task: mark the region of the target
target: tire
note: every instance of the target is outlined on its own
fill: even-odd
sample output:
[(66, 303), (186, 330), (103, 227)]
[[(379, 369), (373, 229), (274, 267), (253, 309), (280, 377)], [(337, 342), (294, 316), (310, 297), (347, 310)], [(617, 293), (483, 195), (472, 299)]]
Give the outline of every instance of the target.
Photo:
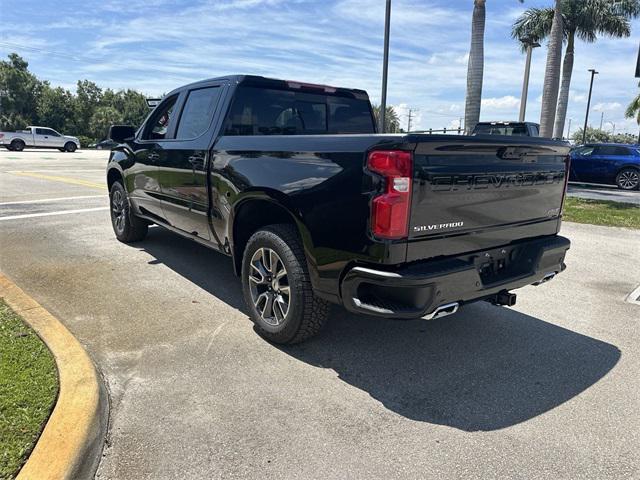
[(244, 297), (257, 333), (269, 341), (279, 344), (295, 344), (311, 338), (319, 332), (327, 321), (329, 312), (329, 303), (315, 296), (312, 289), (302, 244), (294, 225), (278, 224), (266, 227), (254, 233), (249, 240), (243, 253), (242, 272), (242, 283)]
[(122, 184), (117, 181), (112, 185), (109, 196), (110, 200), (110, 211), (112, 226), (117, 239), (124, 243), (130, 243), (142, 240), (145, 238), (148, 232), (148, 224), (143, 220), (137, 217), (132, 213), (126, 192)]
[(77, 145), (73, 142), (67, 142), (64, 147), (64, 150), (67, 152), (71, 152), (69, 153), (75, 152), (76, 148), (77, 150)]
[(634, 168), (624, 168), (617, 174), (616, 179), (616, 184), (620, 189), (627, 190), (635, 190), (639, 188), (640, 182), (640, 171)]
[(24, 141), (17, 139), (19, 140), (13, 140), (10, 145), (12, 151), (21, 151), (24, 149), (25, 145)]

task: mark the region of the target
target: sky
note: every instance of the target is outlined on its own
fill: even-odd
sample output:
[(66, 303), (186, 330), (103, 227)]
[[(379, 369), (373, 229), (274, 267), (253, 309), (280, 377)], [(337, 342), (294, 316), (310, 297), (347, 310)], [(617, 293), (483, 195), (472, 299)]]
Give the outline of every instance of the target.
[[(77, 79), (90, 79), (103, 87), (136, 89), (154, 97), (195, 80), (236, 73), (251, 74), (367, 90), (374, 104), (380, 101), (385, 0), (158, 0), (46, 1), (2, 0), (0, 15), (0, 57), (16, 51), (29, 62), (31, 71), (52, 84), (74, 90)], [(397, 107), (402, 127), (407, 128), (409, 108), (412, 112), (412, 129), (457, 127), (463, 114), (473, 0), (392, 0), (388, 94), (388, 103)], [(638, 92), (638, 80), (634, 76), (640, 38), (640, 20), (633, 20), (631, 37), (622, 39), (600, 38), (594, 45), (577, 41), (568, 113), (572, 132), (584, 123), (589, 83), (589, 67), (599, 70), (594, 86), (589, 124), (609, 131), (638, 133), (636, 122), (624, 118), (624, 108)], [(514, 20), (528, 7), (549, 7), (553, 0), (488, 0), (486, 10), (485, 63), (481, 120), (512, 120), (518, 117), (525, 57), (509, 34)], [(526, 120), (538, 122), (547, 48), (546, 44), (534, 50)]]

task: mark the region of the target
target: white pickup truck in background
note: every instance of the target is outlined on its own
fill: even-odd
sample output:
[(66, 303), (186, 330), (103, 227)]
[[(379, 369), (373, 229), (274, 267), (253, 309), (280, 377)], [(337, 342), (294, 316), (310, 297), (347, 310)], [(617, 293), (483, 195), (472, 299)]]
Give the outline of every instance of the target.
[(50, 128), (37, 126), (29, 126), (24, 130), (13, 132), (0, 132), (0, 145), (12, 151), (21, 151), (25, 148), (56, 148), (62, 151), (73, 152), (80, 147), (80, 143), (77, 137), (67, 136), (61, 134)]

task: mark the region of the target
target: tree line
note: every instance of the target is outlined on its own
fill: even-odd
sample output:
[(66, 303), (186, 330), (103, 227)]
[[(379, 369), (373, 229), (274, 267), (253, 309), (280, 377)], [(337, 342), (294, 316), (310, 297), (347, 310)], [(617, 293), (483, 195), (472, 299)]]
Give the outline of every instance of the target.
[(103, 89), (90, 80), (78, 80), (75, 94), (61, 87), (52, 87), (48, 81), (38, 79), (28, 68), (28, 62), (16, 53), (10, 53), (7, 60), (0, 61), (0, 130), (6, 131), (23, 129), (28, 125), (40, 125), (52, 128), (61, 133), (78, 137), (83, 146), (105, 138), (110, 125), (115, 124), (140, 125), (149, 111), (145, 96), (141, 93), (131, 89), (115, 91), (109, 88)]

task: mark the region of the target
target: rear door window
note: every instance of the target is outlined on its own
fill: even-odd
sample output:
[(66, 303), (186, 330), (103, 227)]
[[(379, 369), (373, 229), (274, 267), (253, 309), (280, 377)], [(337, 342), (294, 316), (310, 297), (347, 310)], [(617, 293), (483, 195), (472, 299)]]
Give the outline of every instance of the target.
[(615, 155), (624, 156), (630, 156), (631, 154), (631, 150), (625, 147), (622, 147), (618, 146), (620, 147), (615, 147)]
[(193, 139), (198, 137), (204, 133), (209, 127), (213, 118), (214, 112), (220, 96), (221, 88), (217, 86), (215, 87), (208, 87), (190, 91), (181, 115), (176, 135), (176, 139)]
[(618, 155), (617, 151), (617, 147), (611, 146), (597, 146), (594, 151), (594, 155), (609, 156), (614, 155)]

